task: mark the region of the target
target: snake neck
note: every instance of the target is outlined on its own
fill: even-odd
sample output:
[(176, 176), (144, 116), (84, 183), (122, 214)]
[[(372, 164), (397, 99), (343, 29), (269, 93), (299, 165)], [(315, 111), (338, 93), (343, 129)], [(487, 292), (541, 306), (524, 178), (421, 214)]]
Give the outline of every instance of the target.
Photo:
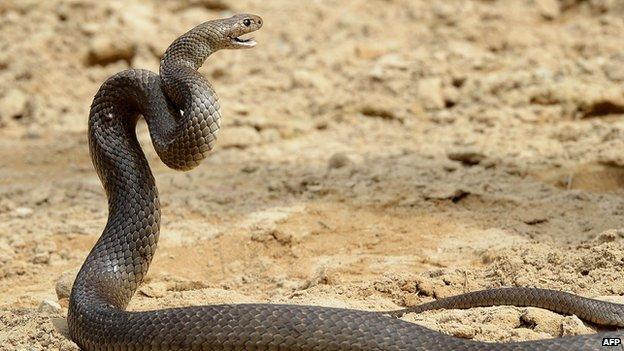
[(219, 39), (213, 35), (208, 35), (212, 32), (209, 26), (204, 25), (207, 29), (198, 32), (193, 30), (186, 33), (177, 39), (170, 45), (161, 59), (160, 72), (161, 76), (167, 76), (170, 70), (182, 66), (186, 66), (195, 70), (199, 69), (208, 57), (217, 50), (216, 44)]
[[(90, 112), (88, 137), (92, 161), (105, 190), (108, 201), (108, 221), (100, 238), (92, 250), (80, 271), (72, 292), (72, 301), (86, 301), (89, 305), (110, 306), (124, 310), (146, 273), (156, 249), (160, 226), (160, 207), (157, 188), (147, 160), (136, 137), (135, 126), (140, 114), (150, 115), (151, 109), (164, 110), (163, 106), (156, 108), (157, 103), (149, 103), (151, 97), (158, 88), (158, 77), (153, 73), (132, 70), (122, 72), (105, 82), (96, 95)], [(80, 306), (71, 303), (75, 313), (81, 311)]]

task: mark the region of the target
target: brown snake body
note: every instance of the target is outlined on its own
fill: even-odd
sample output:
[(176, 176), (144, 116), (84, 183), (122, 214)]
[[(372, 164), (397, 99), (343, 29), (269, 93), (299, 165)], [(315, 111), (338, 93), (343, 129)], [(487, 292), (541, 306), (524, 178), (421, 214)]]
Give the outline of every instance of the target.
[[(477, 342), (453, 337), (390, 316), (399, 312), (381, 313), (311, 306), (258, 304), (216, 305), (137, 312), (124, 311), (147, 272), (156, 248), (160, 226), (160, 203), (152, 173), (135, 135), (135, 125), (140, 115), (146, 119), (155, 149), (164, 163), (175, 169), (188, 170), (196, 166), (213, 147), (219, 127), (219, 105), (211, 85), (196, 71), (210, 54), (220, 49), (248, 48), (255, 45), (254, 41), (240, 37), (263, 26), (260, 17), (252, 15), (237, 15), (233, 17), (203, 23), (174, 41), (163, 56), (159, 75), (145, 70), (129, 70), (118, 73), (104, 82), (94, 98), (90, 113), (88, 136), (92, 160), (108, 198), (109, 217), (104, 231), (82, 266), (72, 290), (68, 315), (70, 337), (84, 350), (394, 350), (602, 350), (602, 337), (621, 337), (618, 332), (527, 342), (495, 344)], [(578, 314), (592, 321), (622, 325), (622, 307), (568, 294), (537, 289), (513, 288), (507, 291), (491, 290), (436, 302), (423, 308), (465, 307), (506, 303), (547, 307), (561, 312)]]

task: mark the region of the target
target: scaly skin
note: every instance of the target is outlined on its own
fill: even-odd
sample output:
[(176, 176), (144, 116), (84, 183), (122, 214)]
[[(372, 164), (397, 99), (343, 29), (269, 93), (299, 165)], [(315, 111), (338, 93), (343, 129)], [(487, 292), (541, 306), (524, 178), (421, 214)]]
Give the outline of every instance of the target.
[(188, 170), (196, 166), (213, 147), (218, 133), (220, 117), (217, 98), (209, 83), (196, 71), (210, 54), (220, 49), (252, 48), (256, 42), (235, 39), (242, 35), (259, 29), (262, 25), (260, 17), (252, 15), (237, 15), (230, 18), (206, 22), (191, 30), (173, 42), (161, 61), (160, 75), (144, 70), (129, 70), (118, 73), (104, 82), (94, 98), (90, 113), (88, 135), (92, 161), (107, 194), (109, 211), (108, 221), (100, 238), (86, 259), (75, 281), (70, 298), (68, 322), (71, 337), (83, 350), (380, 350), (602, 350), (601, 337), (620, 335), (612, 333), (522, 343), (490, 344), (456, 338), (380, 313), (322, 307), (260, 304), (218, 305), (169, 309), (141, 312), (124, 311), (132, 296), (144, 278), (156, 249), (160, 226), (160, 207), (157, 189), (148, 163), (136, 139), (135, 126), (140, 114), (146, 119), (155, 149), (164, 163), (175, 169)]

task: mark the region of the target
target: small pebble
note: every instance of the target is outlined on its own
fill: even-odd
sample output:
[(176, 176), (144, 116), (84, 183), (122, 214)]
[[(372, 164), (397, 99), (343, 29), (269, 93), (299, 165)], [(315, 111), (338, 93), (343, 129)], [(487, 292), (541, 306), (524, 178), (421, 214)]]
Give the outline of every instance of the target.
[(61, 311), (61, 307), (59, 303), (55, 301), (44, 299), (40, 304), (38, 308), (38, 311), (43, 313), (50, 314), (59, 314)]
[(73, 271), (67, 271), (63, 273), (58, 279), (55, 288), (58, 300), (69, 298), (71, 291), (77, 272)]
[(344, 153), (334, 153), (330, 158), (328, 162), (328, 167), (331, 169), (335, 169), (342, 168), (352, 163), (351, 159)]
[(0, 100), (0, 119), (18, 119), (24, 117), (28, 114), (29, 104), (29, 96), (25, 94), (25, 93), (18, 89), (10, 89)]
[(461, 162), (465, 165), (476, 165), (484, 161), (487, 157), (482, 153), (477, 151), (471, 150), (458, 150), (452, 151), (447, 153), (447, 157), (452, 160)]
[(25, 207), (17, 207), (13, 212), (14, 215), (19, 218), (26, 218), (32, 215), (33, 214), (33, 210), (31, 208)]

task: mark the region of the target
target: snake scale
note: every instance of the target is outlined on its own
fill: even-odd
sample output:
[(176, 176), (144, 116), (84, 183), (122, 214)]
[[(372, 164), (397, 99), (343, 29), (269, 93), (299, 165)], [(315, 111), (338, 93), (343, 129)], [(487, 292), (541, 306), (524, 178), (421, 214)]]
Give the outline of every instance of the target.
[[(75, 281), (70, 298), (68, 322), (70, 336), (83, 350), (392, 350), (603, 350), (601, 341), (605, 337), (621, 337), (619, 331), (538, 341), (507, 343), (484, 343), (449, 336), (397, 318), (402, 313), (413, 311), (418, 312), (418, 308), (384, 313), (310, 306), (255, 304), (214, 305), (135, 312), (125, 310), (132, 296), (146, 274), (156, 249), (160, 224), (160, 207), (158, 193), (152, 173), (136, 137), (135, 128), (138, 118), (142, 115), (147, 122), (155, 150), (164, 163), (174, 169), (189, 170), (198, 165), (214, 145), (220, 124), (219, 102), (211, 86), (197, 71), (209, 55), (220, 49), (251, 48), (257, 43), (252, 39), (243, 39), (243, 35), (258, 30), (262, 25), (262, 19), (254, 15), (241, 14), (228, 18), (205, 22), (179, 37), (168, 48), (161, 61), (160, 74), (144, 70), (132, 69), (115, 74), (104, 82), (94, 97), (89, 116), (88, 135), (91, 157), (108, 199), (108, 220), (101, 236), (86, 259)], [(623, 306), (584, 298), (560, 292), (537, 289), (510, 288), (481, 291), (423, 305), (419, 309), (482, 306), (500, 304), (530, 305), (578, 315), (590, 321), (620, 326), (624, 325)]]

